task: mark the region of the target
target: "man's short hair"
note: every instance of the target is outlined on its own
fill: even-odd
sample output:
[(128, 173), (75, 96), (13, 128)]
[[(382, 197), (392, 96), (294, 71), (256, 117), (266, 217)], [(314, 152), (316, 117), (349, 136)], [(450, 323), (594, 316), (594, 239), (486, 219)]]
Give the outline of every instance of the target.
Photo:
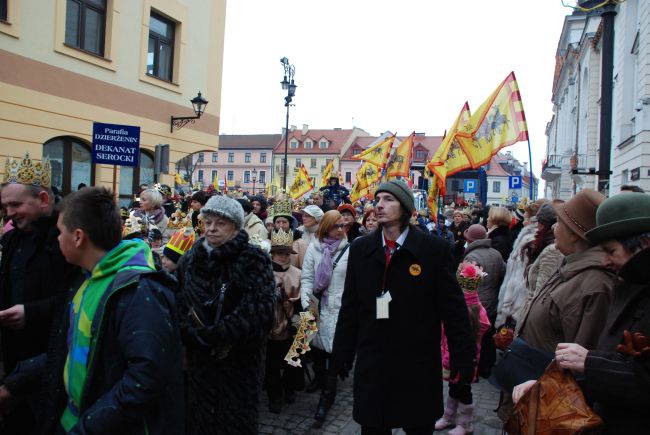
[(122, 222), (119, 209), (112, 192), (104, 187), (88, 187), (81, 190), (71, 193), (65, 197), (58, 207), (59, 213), (63, 213), (62, 222), (68, 231), (79, 229), (83, 230), (95, 247), (108, 251), (112, 249), (121, 242), (121, 228)]

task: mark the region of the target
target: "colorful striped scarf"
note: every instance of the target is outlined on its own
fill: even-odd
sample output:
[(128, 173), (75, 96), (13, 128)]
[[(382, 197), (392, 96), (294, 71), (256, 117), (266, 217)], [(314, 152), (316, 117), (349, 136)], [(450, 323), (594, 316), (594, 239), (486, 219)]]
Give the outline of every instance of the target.
[(68, 397), (68, 403), (61, 419), (62, 426), (68, 433), (79, 421), (81, 401), (87, 378), (87, 374), (95, 350), (94, 347), (97, 337), (92, 335), (91, 327), (105, 294), (110, 288), (117, 273), (124, 270), (136, 270), (151, 271), (155, 270), (150, 247), (140, 240), (127, 240), (122, 242), (103, 257), (97, 264), (77, 291), (70, 306), (70, 321), (68, 329), (68, 352), (64, 372), (64, 384)]

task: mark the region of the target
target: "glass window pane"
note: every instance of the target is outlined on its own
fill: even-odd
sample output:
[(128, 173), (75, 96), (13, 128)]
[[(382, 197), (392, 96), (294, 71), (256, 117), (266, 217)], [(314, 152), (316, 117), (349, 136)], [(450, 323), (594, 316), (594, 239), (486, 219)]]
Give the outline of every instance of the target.
[(80, 7), (78, 3), (72, 0), (67, 0), (66, 19), (65, 43), (76, 47), (78, 46), (80, 18)]
[[(125, 166), (120, 166), (119, 189), (119, 196), (127, 196), (131, 198), (134, 193), (133, 190), (133, 167)], [(127, 201), (127, 206), (130, 201), (131, 200)]]
[(48, 157), (50, 160), (52, 172), (51, 177), (52, 181), (52, 185), (56, 187), (61, 191), (63, 187), (64, 167), (64, 144), (62, 140), (55, 140), (45, 144), (43, 147), (43, 158)]
[(172, 81), (172, 60), (173, 48), (166, 44), (160, 44), (160, 53), (158, 65), (158, 74), (157, 76), (165, 80)]
[(107, 7), (106, 6), (106, 0), (86, 0), (87, 3), (92, 3), (103, 8)]
[(150, 186), (154, 185), (154, 163), (152, 157), (145, 153), (141, 152), (139, 164), (140, 164), (140, 179), (138, 184), (146, 184)]
[(154, 75), (154, 65), (156, 41), (155, 39), (150, 37), (149, 40), (148, 44), (147, 65), (147, 74), (152, 75)]
[(92, 185), (91, 172), (92, 170), (91, 155), (90, 151), (84, 146), (78, 143), (72, 143), (72, 164), (71, 183), (70, 187), (71, 191), (76, 191), (79, 184), (83, 183), (88, 186)]
[(150, 19), (150, 31), (158, 34), (164, 37), (172, 39), (173, 35), (172, 24), (161, 19), (151, 14)]
[(93, 53), (101, 55), (103, 54), (102, 40), (104, 31), (104, 15), (90, 8), (85, 8), (84, 46), (84, 49)]

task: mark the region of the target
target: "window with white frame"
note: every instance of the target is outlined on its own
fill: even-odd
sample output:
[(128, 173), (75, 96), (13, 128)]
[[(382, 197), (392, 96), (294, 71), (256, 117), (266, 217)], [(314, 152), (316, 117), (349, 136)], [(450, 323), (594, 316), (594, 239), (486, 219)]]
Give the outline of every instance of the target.
[(234, 171), (232, 170), (228, 170), (227, 173), (227, 180), (229, 181), (233, 181), (234, 179)]
[(290, 143), (290, 148), (293, 149), (297, 149), (298, 147), (298, 142), (294, 140), (293, 139)]
[(310, 167), (312, 168), (316, 168), (317, 166), (317, 159), (315, 158), (311, 158), (311, 162)]
[(306, 142), (305, 140), (305, 148), (308, 149), (312, 149), (313, 147), (313, 142), (311, 140), (307, 140)]
[(249, 152), (245, 153), (245, 163), (250, 163), (251, 161), (251, 153), (247, 153)]
[(217, 163), (218, 161), (218, 154), (217, 152), (213, 152), (212, 155), (212, 161), (213, 163)]
[(266, 163), (266, 153), (260, 153), (259, 159), (259, 163)]
[(322, 149), (327, 149), (328, 147), (328, 142), (324, 140), (323, 140), (319, 142), (319, 148)]
[(173, 81), (173, 65), (174, 47), (175, 23), (161, 15), (152, 11), (150, 15), (149, 26), (148, 55), (147, 53), (147, 74), (169, 82)]
[(198, 169), (198, 181), (202, 182), (204, 178), (204, 170), (200, 169), (199, 171)]
[(301, 165), (301, 158), (296, 158), (295, 165), (296, 168), (299, 168)]
[(213, 181), (218, 178), (218, 171), (216, 170), (212, 170), (211, 173), (211, 181)]
[(234, 163), (234, 154), (233, 152), (229, 152), (228, 155), (228, 163)]
[(266, 171), (262, 170), (260, 171), (259, 172), (259, 182), (262, 184), (266, 183)]
[(198, 154), (198, 160), (196, 160), (200, 163), (204, 162), (204, 152), (203, 154), (202, 152)]
[(250, 183), (251, 181), (251, 180), (250, 176), (251, 172), (247, 170), (245, 171), (244, 172), (244, 183)]
[(493, 189), (492, 189), (494, 193), (500, 193), (501, 187), (501, 182), (499, 181), (493, 181)]

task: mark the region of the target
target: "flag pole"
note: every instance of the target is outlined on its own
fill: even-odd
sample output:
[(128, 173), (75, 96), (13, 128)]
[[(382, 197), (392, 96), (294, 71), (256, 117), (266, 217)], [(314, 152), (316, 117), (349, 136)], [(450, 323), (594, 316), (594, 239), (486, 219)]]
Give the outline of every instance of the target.
[(533, 195), (533, 178), (532, 159), (532, 155), (530, 141), (529, 137), (528, 136), (528, 140), (529, 164), (529, 172), (530, 170), (529, 179), (529, 200), (532, 201), (534, 200)]

